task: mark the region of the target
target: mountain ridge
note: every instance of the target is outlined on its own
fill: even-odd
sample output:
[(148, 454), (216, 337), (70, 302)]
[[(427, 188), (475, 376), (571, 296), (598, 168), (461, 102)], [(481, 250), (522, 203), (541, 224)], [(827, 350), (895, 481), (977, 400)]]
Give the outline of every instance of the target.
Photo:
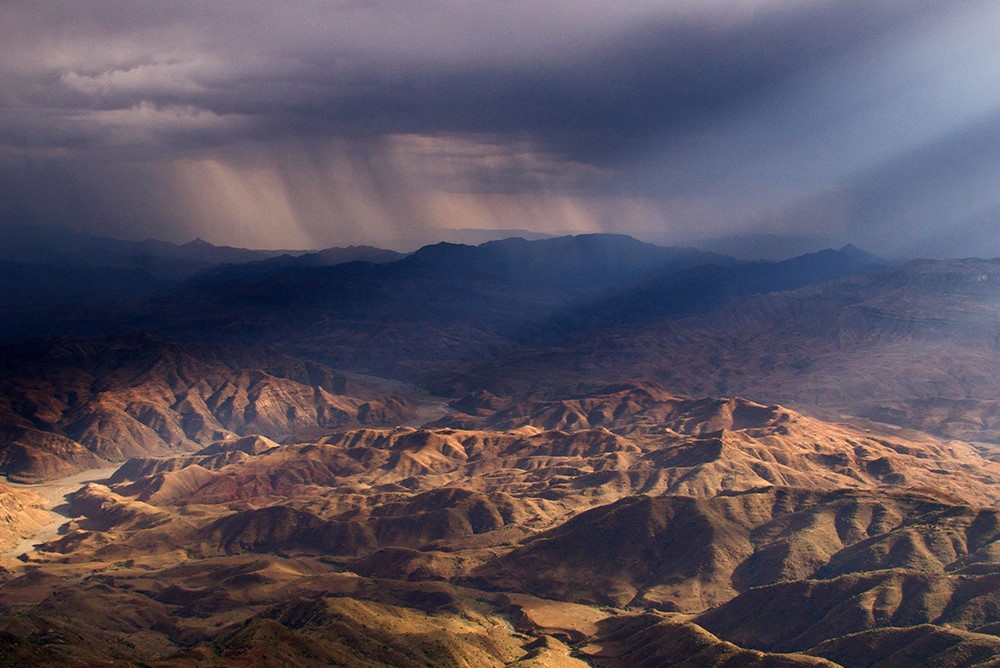
[(249, 431), (283, 438), (296, 431), (399, 420), (410, 414), (409, 404), (400, 396), (365, 386), (316, 363), (297, 360), (267, 349), (247, 350), (169, 343), (142, 332), (95, 340), (69, 339), (30, 341), (0, 349), (0, 434), (0, 469), (9, 476), (23, 480), (52, 477), (141, 454), (165, 454), (188, 450)]

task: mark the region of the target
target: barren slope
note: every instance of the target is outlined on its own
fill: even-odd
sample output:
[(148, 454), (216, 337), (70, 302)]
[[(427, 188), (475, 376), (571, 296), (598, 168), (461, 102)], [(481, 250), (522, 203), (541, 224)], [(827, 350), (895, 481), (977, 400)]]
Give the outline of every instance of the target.
[[(434, 377), (441, 392), (450, 389), (492, 389), (501, 393), (547, 386), (564, 392), (578, 383), (618, 382), (642, 377), (697, 396), (738, 394), (764, 401), (841, 410), (858, 415), (875, 415), (882, 408), (913, 401), (994, 401), (1000, 392), (1000, 366), (996, 352), (1000, 323), (995, 316), (1000, 302), (1000, 260), (967, 260), (919, 261), (791, 291), (751, 295), (718, 304), (697, 314), (670, 313), (657, 301), (668, 297), (651, 290), (640, 306), (621, 296), (623, 304), (612, 301), (606, 311), (592, 311), (586, 328), (576, 329), (554, 345), (534, 345), (529, 341), (519, 350), (508, 350), (493, 360), (472, 362), (454, 374)], [(975, 439), (973, 426), (958, 414), (956, 428), (949, 428), (947, 414), (925, 422), (917, 411), (901, 410), (889, 422), (901, 422), (908, 414), (916, 418), (907, 426), (938, 429), (941, 434)], [(987, 402), (984, 424), (987, 433), (994, 427)]]
[(245, 350), (174, 344), (137, 334), (98, 340), (35, 341), (0, 349), (0, 472), (24, 481), (52, 478), (134, 456), (192, 451), (217, 440), (251, 433), (282, 439), (298, 432), (313, 432), (366, 424), (398, 423), (411, 409), (401, 396), (359, 384), (321, 365), (290, 358), (268, 350)]
[(883, 426), (825, 422), (783, 407), (736, 398), (689, 398), (648, 383), (583, 389), (569, 396), (540, 393), (521, 402), (479, 392), (454, 403), (455, 412), (430, 428), (355, 428), (282, 445), (261, 436), (224, 439), (175, 457), (136, 456), (105, 484), (89, 484), (71, 497), (64, 533), (18, 560), (6, 559), (0, 578), (0, 621), (10, 658), (41, 664), (137, 660), (152, 665), (363, 665), (680, 666), (866, 665), (867, 656), (888, 666), (914, 654), (955, 666), (995, 660), (1000, 652), (1000, 467), (967, 444)]
[(0, 483), (0, 553), (16, 544), (19, 540), (33, 534), (50, 520), (49, 514), (46, 510), (46, 500), (39, 495), (28, 490), (17, 489), (5, 484)]
[[(731, 600), (739, 592), (757, 592), (761, 601), (773, 596), (751, 588), (778, 583), (898, 568), (936, 576), (962, 573), (971, 578), (995, 570), (1000, 541), (1000, 510), (972, 508), (922, 495), (863, 491), (815, 492), (797, 489), (772, 488), (700, 499), (676, 496), (633, 497), (586, 512), (554, 529), (531, 538), (515, 550), (476, 569), (473, 580), (481, 585), (592, 604), (649, 605), (662, 609), (695, 613)], [(762, 622), (779, 635), (785, 628), (772, 622)], [(734, 613), (734, 620), (748, 614), (749, 607)]]

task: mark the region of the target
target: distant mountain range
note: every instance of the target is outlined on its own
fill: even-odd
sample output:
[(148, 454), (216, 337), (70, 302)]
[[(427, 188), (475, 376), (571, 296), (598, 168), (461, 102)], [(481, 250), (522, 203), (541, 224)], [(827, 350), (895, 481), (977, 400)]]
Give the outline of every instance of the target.
[(176, 279), (189, 277), (206, 268), (226, 263), (242, 263), (274, 257), (287, 253), (300, 254), (304, 251), (286, 251), (254, 250), (216, 246), (198, 238), (182, 245), (153, 239), (138, 241), (116, 239), (56, 228), (19, 226), (6, 228), (0, 242), (0, 260), (35, 264), (80, 267), (122, 268), (142, 271), (160, 279)]
[(689, 244), (703, 250), (722, 254), (746, 261), (764, 260), (769, 261), (780, 261), (826, 249), (845, 245), (830, 238), (795, 235), (757, 233), (724, 236), (693, 240)]
[(533, 230), (514, 228), (447, 228), (438, 227), (429, 229), (421, 235), (401, 239), (396, 243), (396, 247), (415, 250), (424, 246), (442, 242), (454, 244), (475, 245), (517, 237), (529, 240), (538, 240), (573, 235), (573, 232), (553, 233), (540, 232)]
[[(436, 376), (439, 392), (478, 388), (509, 393), (519, 388), (572, 388), (575, 383), (646, 378), (694, 395), (741, 395), (818, 410), (827, 409), (831, 418), (846, 413), (929, 430), (944, 436), (991, 441), (1000, 428), (995, 401), (1000, 392), (1000, 319), (1000, 260), (926, 260), (846, 272), (841, 278), (812, 284), (803, 279), (801, 287), (769, 290), (764, 283), (737, 295), (729, 282), (708, 291), (704, 307), (671, 312), (656, 296), (676, 293), (641, 290), (642, 299), (613, 301), (587, 313), (586, 326), (570, 328), (568, 336), (556, 344), (528, 345), (459, 367), (452, 376)], [(749, 266), (730, 267), (739, 288), (755, 285), (742, 274)], [(761, 275), (768, 276), (778, 265), (760, 265)], [(839, 252), (818, 255), (832, 260)], [(729, 300), (717, 296), (728, 289)]]
[(199, 238), (181, 245), (157, 240), (129, 241), (52, 228), (17, 226), (4, 229), (0, 241), (0, 305), (50, 304), (55, 305), (104, 303), (145, 297), (208, 270), (226, 272), (249, 264), (255, 272), (278, 267), (325, 266), (354, 261), (387, 262), (403, 257), (401, 253), (369, 247), (330, 248), (319, 251), (287, 250), (254, 250), (213, 245)]
[(623, 235), (581, 235), (531, 241), (515, 238), (472, 246), (443, 243), (427, 246), (405, 257), (364, 246), (215, 266), (179, 283), (161, 284), (148, 296), (129, 294), (131, 302), (66, 308), (23, 307), (18, 317), (0, 326), (0, 334), (13, 341), (28, 335), (105, 335), (124, 330), (144, 329), (168, 336), (243, 345), (269, 344), (336, 366), (399, 376), (426, 375), (465, 362), (492, 358), (518, 347), (555, 344), (569, 335), (647, 319), (706, 311), (746, 295), (790, 289), (880, 267), (881, 261), (850, 246), (777, 263), (741, 263), (729, 257), (688, 248), (654, 246)]
[[(12, 260), (1, 328), (0, 423), (0, 518), (0, 663), (39, 665), (481, 666), (651, 668), (662, 666), (987, 666), (1000, 658), (1000, 317), (1000, 260), (886, 262), (849, 245), (778, 260), (744, 261), (694, 248), (664, 247), (604, 234), (428, 245), (407, 255), (365, 247), (266, 256), (204, 244), (86, 247)], [(163, 271), (155, 275), (125, 260), (154, 257)]]
[[(997, 261), (980, 260), (918, 261), (893, 266), (850, 245), (778, 261), (743, 262), (690, 248), (662, 248), (620, 235), (582, 235), (529, 241), (515, 238), (469, 246), (441, 242), (408, 255), (363, 246), (260, 258), (253, 251), (218, 249), (202, 242), (178, 246), (156, 242), (113, 242), (120, 248), (160, 248), (163, 254), (190, 258), (257, 257), (253, 261), (215, 265), (183, 281), (157, 279), (133, 269), (86, 264), (18, 264), (16, 273), (0, 263), (10, 317), (0, 324), (0, 336), (11, 342), (30, 336), (102, 336), (144, 329), (172, 339), (210, 341), (218, 345), (275, 345), (284, 352), (340, 368), (416, 380), (449, 396), (476, 389), (511, 392), (644, 378), (699, 395), (740, 394), (914, 425), (945, 435), (972, 436), (1000, 431), (994, 399), (1000, 390), (1000, 372), (993, 355), (1000, 329), (995, 321)], [(95, 289), (100, 303), (85, 303)]]

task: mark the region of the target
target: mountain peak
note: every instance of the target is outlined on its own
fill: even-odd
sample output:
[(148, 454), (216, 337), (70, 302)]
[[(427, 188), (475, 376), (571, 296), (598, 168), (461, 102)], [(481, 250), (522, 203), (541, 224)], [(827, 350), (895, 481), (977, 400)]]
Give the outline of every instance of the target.
[(182, 245), (183, 247), (190, 248), (213, 248), (215, 244), (212, 244), (204, 240), (200, 237), (196, 237), (195, 239)]
[(869, 262), (876, 264), (885, 264), (885, 261), (881, 258), (855, 246), (854, 244), (849, 243), (838, 249), (838, 252), (848, 257)]

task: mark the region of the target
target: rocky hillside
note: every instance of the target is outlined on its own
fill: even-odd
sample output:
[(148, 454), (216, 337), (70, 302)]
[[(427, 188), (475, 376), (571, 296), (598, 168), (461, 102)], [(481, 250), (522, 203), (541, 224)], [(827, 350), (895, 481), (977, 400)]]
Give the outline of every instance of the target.
[(410, 407), (401, 396), (357, 383), (322, 365), (291, 358), (266, 349), (239, 349), (169, 343), (141, 333), (98, 340), (34, 340), (0, 349), (0, 471), (14, 479), (28, 481), (51, 478), (140, 455), (164, 455), (195, 450), (219, 440), (255, 433), (280, 440), (300, 432), (320, 432), (363, 425), (396, 424), (410, 414)]
[(131, 458), (104, 484), (90, 483), (70, 496), (62, 533), (20, 557), (1, 562), (0, 621), (12, 657), (38, 663), (140, 661), (152, 665), (316, 665), (317, 661), (354, 665), (545, 666), (889, 666), (910, 655), (944, 666), (990, 665), (1000, 654), (1000, 467), (967, 444), (875, 424), (825, 422), (783, 407), (737, 398), (691, 398), (645, 383), (626, 383), (560, 396), (546, 392), (520, 402), (479, 391), (453, 403), (456, 412), (427, 427), (363, 427), (280, 443), (258, 435), (223, 439), (189, 453)]

